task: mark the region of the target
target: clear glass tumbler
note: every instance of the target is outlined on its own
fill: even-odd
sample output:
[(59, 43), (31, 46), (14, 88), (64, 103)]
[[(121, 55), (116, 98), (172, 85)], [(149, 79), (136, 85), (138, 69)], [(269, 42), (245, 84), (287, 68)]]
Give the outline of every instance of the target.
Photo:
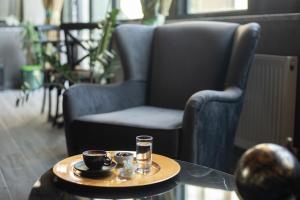
[(136, 154), (137, 168), (137, 172), (140, 173), (146, 173), (150, 172), (152, 164), (152, 150), (153, 136), (141, 135), (136, 137)]

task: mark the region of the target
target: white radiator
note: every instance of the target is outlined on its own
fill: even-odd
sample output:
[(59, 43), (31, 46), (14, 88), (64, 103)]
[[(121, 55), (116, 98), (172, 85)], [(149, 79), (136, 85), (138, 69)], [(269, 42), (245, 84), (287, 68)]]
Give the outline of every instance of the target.
[(284, 144), (287, 137), (294, 135), (294, 122), (295, 112), (296, 94), (297, 72), (297, 57), (266, 55), (256, 55), (249, 76), (244, 104), (236, 135), (235, 145), (243, 148), (247, 148), (260, 143), (272, 142), (270, 143)]

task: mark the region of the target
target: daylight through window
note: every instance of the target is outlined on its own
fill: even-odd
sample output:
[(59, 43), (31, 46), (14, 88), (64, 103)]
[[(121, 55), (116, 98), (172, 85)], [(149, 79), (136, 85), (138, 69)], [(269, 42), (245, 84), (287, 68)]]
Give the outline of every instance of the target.
[(218, 12), (228, 11), (241, 10), (246, 10), (248, 7), (248, 0), (188, 0), (188, 13), (191, 14), (201, 13)]

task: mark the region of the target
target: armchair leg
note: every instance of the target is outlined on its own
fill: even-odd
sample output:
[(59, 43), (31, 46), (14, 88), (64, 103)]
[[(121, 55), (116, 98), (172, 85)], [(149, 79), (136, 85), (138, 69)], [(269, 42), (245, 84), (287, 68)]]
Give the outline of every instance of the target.
[(41, 110), (41, 114), (43, 114), (45, 110), (45, 105), (47, 92), (48, 88), (46, 87), (44, 87), (43, 90), (43, 97)]
[[(64, 127), (64, 123), (63, 114), (59, 114), (57, 118), (56, 125), (57, 128), (63, 128)], [(62, 119), (60, 122), (59, 119)]]
[(59, 117), (59, 112), (60, 98), (62, 91), (60, 88), (57, 88), (56, 101), (56, 109), (54, 118), (52, 124), (54, 127), (57, 123), (57, 121)]
[(51, 116), (52, 104), (52, 97), (51, 92), (53, 88), (51, 87), (49, 87), (48, 94), (49, 92), (48, 98), (49, 96), (48, 112), (48, 122), (51, 122), (53, 119), (52, 114)]

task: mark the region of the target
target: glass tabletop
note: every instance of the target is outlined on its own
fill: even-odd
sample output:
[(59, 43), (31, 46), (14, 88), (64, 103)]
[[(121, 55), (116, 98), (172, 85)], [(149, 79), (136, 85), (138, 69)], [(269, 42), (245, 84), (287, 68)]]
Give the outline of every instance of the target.
[(198, 165), (182, 161), (178, 161), (181, 167), (180, 173), (174, 178), (165, 182), (144, 187), (124, 188), (117, 189), (84, 187), (72, 184), (59, 180), (53, 173), (51, 169), (40, 177), (33, 186), (29, 198), (30, 200), (37, 199), (70, 199), (74, 200), (103, 199), (130, 199), (179, 200), (208, 200), (212, 199), (217, 200), (237, 200), (239, 199), (235, 191), (236, 189), (233, 176), (222, 172)]

